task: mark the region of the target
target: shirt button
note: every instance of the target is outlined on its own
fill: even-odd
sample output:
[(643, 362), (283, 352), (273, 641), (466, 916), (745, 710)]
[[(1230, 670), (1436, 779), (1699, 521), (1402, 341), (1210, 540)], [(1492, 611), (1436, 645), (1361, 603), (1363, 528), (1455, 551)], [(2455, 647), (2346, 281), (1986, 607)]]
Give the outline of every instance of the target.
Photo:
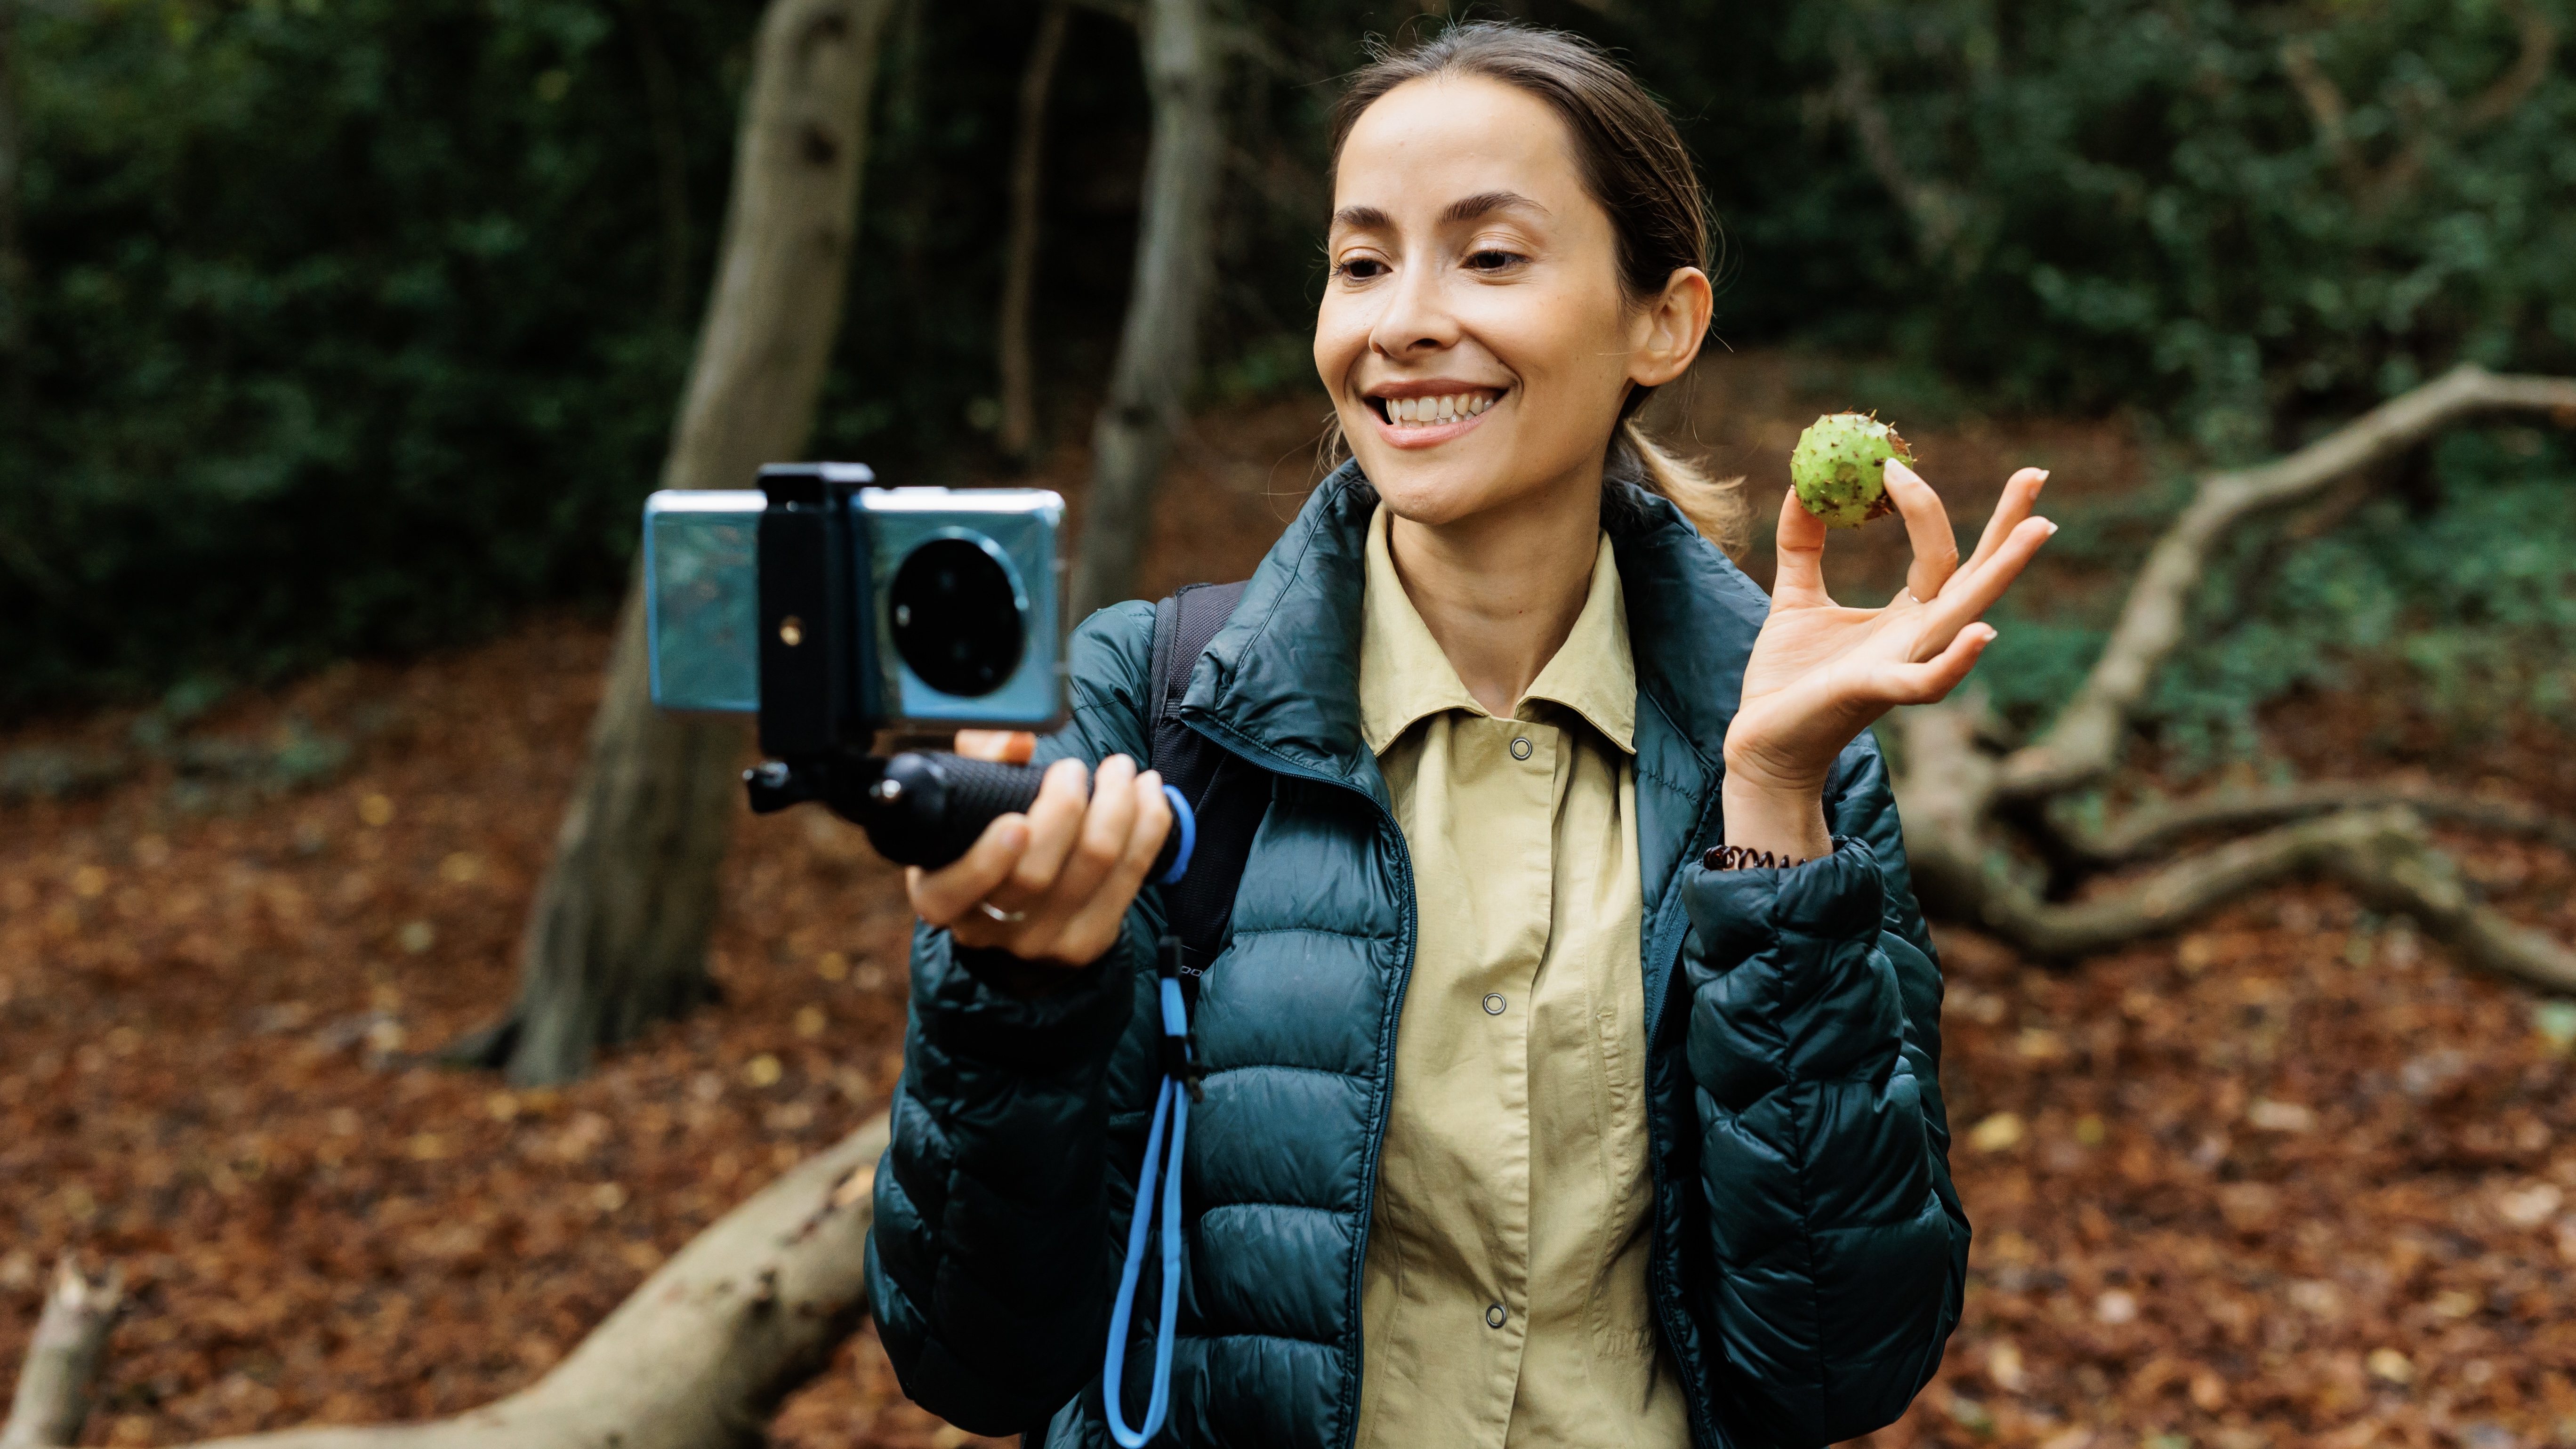
[(1487, 994), (1483, 999), (1483, 1008), (1490, 1015), (1500, 1016), (1507, 1009), (1506, 997), (1498, 994)]
[(1497, 1303), (1489, 1306), (1484, 1315), (1485, 1320), (1490, 1328), (1500, 1329), (1507, 1321), (1507, 1312), (1503, 1305)]
[(1512, 756), (1517, 760), (1528, 760), (1533, 752), (1532, 742), (1526, 737), (1517, 737), (1511, 742), (1510, 749)]

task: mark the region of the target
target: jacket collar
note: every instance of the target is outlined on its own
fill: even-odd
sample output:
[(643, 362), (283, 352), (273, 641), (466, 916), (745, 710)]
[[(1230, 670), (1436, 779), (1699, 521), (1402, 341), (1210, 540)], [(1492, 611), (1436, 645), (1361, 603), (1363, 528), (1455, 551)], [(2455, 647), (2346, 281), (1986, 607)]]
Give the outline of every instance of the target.
[[(1280, 769), (1348, 784), (1387, 804), (1386, 789), (1364, 735), (1358, 688), (1368, 527), (1379, 496), (1353, 461), (1344, 464), (1315, 489), (1295, 521), (1258, 567), (1234, 613), (1198, 660), (1179, 708), (1183, 718)], [(1603, 526), (1612, 543), (1625, 600), (1638, 684), (1637, 765), (1679, 795), (1703, 801), (1718, 776), (1720, 747), (1738, 704), (1742, 669), (1769, 605), (1766, 596), (1662, 498), (1616, 477), (1605, 484)], [(1662, 870), (1648, 869), (1648, 891), (1654, 896)]]
[[(1421, 616), (1393, 562), (1389, 535), (1391, 515), (1382, 502), (1372, 516), (1367, 539), (1360, 679), (1363, 729), (1369, 749), (1381, 756), (1420, 719), (1453, 710), (1490, 718), (1490, 711), (1469, 691)], [(1512, 708), (1514, 718), (1531, 719), (1527, 706), (1539, 700), (1577, 715), (1623, 754), (1633, 754), (1637, 690), (1615, 555), (1605, 535), (1599, 535), (1585, 599), (1567, 636)]]

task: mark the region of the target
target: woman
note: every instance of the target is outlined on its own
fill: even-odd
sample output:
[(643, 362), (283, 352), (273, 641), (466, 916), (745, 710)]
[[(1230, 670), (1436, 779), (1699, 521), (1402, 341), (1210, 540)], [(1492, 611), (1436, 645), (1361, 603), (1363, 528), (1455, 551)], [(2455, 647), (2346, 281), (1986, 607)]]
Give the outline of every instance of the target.
[[(1630, 421), (1649, 392), (1691, 365), (1711, 317), (1699, 184), (1668, 119), (1625, 73), (1576, 39), (1477, 23), (1360, 71), (1337, 115), (1331, 264), (1313, 350), (1353, 457), (1318, 488), (1194, 669), (1182, 717), (1276, 782), (1194, 1024), (1207, 1080), (1187, 1138), (1184, 1283), (1166, 1443), (1305, 1446), (1818, 1445), (1890, 1422), (1931, 1374), (1958, 1315), (1969, 1231), (1949, 1179), (1937, 1080), (1939, 975), (1906, 876), (1885, 770), (1865, 728), (1889, 707), (1946, 695), (1994, 635), (1979, 619), (2054, 528), (2030, 514), (2044, 474), (2015, 475), (1976, 554), (1962, 565), (1933, 490), (1897, 464), (1886, 475), (1916, 552), (1905, 596), (1877, 611), (1834, 606), (1821, 583), (1822, 524), (1784, 500), (1776, 597), (1766, 600), (1694, 526), (1724, 528), (1728, 495), (1654, 448)], [(1106, 609), (1075, 635), (1073, 713), (1037, 804), (909, 888), (920, 918), (905, 1074), (879, 1179), (870, 1287), (883, 1338), (908, 1394), (963, 1426), (1058, 1445), (1103, 1445), (1102, 1338), (1157, 1077), (1152, 957), (1163, 905), (1141, 882), (1169, 820), (1144, 756), (1150, 608)], [(1151, 1352), (1127, 1353), (1127, 1413), (1144, 1402)]]

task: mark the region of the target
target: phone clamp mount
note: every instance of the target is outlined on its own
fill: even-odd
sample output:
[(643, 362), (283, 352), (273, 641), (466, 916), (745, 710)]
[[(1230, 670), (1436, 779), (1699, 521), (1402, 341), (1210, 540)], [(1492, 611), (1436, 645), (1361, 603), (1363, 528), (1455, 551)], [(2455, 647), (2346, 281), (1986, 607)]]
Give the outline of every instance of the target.
[[(869, 579), (869, 514), (852, 503), (874, 474), (861, 464), (801, 463), (766, 466), (759, 477), (768, 504), (758, 517), (758, 734), (765, 761), (743, 773), (750, 809), (760, 815), (815, 801), (862, 828), (879, 854), (899, 863), (938, 869), (963, 855), (996, 816), (1030, 809), (1045, 774), (1039, 767), (971, 759), (938, 750), (875, 754), (869, 746), (893, 717), (898, 688), (884, 656), (898, 640), (876, 626), (883, 582)], [(1147, 878), (1175, 882), (1187, 867), (1196, 830), (1186, 800), (1166, 786), (1175, 822)], [(1006, 648), (1016, 660), (1021, 644), (1016, 633), (995, 645), (989, 601), (977, 600), (986, 626), (963, 640), (967, 647)]]

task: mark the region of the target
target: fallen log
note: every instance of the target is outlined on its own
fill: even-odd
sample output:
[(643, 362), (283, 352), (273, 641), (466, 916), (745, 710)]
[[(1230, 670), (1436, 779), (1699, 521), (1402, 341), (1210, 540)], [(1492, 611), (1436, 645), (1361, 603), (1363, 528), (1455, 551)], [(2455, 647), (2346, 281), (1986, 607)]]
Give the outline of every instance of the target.
[(71, 1257), (60, 1262), (29, 1345), (5, 1427), (0, 1427), (0, 1449), (50, 1449), (75, 1443), (88, 1414), (96, 1373), (123, 1300), (122, 1271), (112, 1266), (103, 1278), (91, 1280)]
[[(455, 1417), (409, 1424), (302, 1428), (210, 1441), (207, 1449), (756, 1449), (783, 1398), (813, 1378), (865, 1320), (864, 1265), (875, 1166), (890, 1138), (883, 1114), (792, 1170), (701, 1233), (643, 1283), (557, 1366), (529, 1388)], [(20, 1383), (4, 1449), (66, 1444), (76, 1435), (116, 1294), (114, 1275), (82, 1297), (59, 1284), (47, 1307)]]

